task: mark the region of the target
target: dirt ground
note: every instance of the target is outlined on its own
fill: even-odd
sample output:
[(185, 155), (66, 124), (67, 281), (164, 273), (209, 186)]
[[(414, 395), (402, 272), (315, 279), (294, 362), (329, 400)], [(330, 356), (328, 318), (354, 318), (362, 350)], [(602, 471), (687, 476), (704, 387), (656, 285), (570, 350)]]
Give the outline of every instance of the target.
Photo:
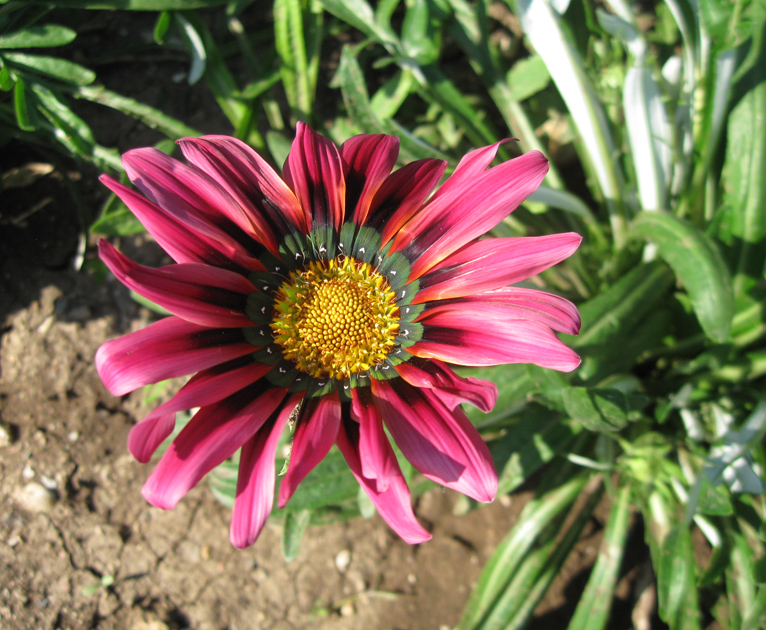
[[(95, 237), (82, 241), (78, 224), (83, 222), (69, 196), (62, 173), (66, 171), (84, 198), (93, 200), (94, 215), (105, 196), (92, 169), (58, 163), (51, 172), (1, 191), (0, 215), (0, 628), (11, 630), (159, 630), (189, 628), (201, 630), (290, 629), (439, 630), (453, 627), (487, 558), (514, 521), (529, 494), (504, 497), (463, 517), (452, 514), (456, 493), (434, 490), (416, 500), (415, 511), (435, 539), (415, 548), (400, 541), (377, 516), (309, 529), (296, 559), (286, 564), (280, 549), (281, 526), (270, 523), (254, 547), (240, 552), (228, 543), (229, 510), (216, 502), (204, 481), (169, 513), (147, 505), (139, 491), (152, 466), (135, 463), (126, 449), (129, 428), (146, 411), (137, 395), (116, 399), (102, 385), (93, 366), (94, 352), (105, 340), (146, 325), (150, 317), (113, 278), (100, 278), (87, 263), (94, 258)], [(205, 94), (178, 81), (157, 79), (182, 74), (189, 66), (176, 55), (141, 67), (146, 74), (135, 76), (136, 58), (118, 54), (112, 59), (93, 59), (101, 81), (208, 132), (229, 132)], [(598, 548), (598, 527), (582, 543), (542, 610), (541, 628), (564, 627), (565, 611), (577, 597), (572, 578), (581, 581)], [(104, 145), (125, 149), (157, 141), (157, 134), (126, 118), (110, 116), (94, 106), (78, 105)], [(47, 163), (46, 156), (13, 143), (0, 154), (0, 176), (14, 177), (29, 163)], [(127, 38), (130, 33), (107, 18), (93, 17), (97, 40)], [(142, 246), (141, 237), (119, 243), (124, 249)], [(77, 55), (88, 61), (88, 38)], [(150, 243), (143, 251), (156, 255)]]

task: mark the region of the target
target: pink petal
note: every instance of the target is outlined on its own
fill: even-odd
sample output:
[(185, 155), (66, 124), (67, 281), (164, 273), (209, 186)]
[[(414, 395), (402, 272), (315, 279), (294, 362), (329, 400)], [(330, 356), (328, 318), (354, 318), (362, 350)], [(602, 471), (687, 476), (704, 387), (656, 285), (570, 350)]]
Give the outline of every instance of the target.
[(362, 474), (367, 480), (377, 480), (377, 489), (381, 492), (386, 490), (389, 480), (399, 468), (385, 432), (380, 414), (374, 405), (369, 389), (360, 389), (356, 388), (352, 390), (351, 417), (359, 423), (359, 431), (358, 448)]
[(105, 240), (100, 240), (99, 245), (99, 256), (116, 277), (127, 287), (185, 320), (204, 326), (215, 327), (246, 327), (255, 325), (244, 312), (248, 294), (256, 291), (255, 287), (243, 276), (234, 272), (198, 263), (186, 263), (170, 265), (159, 269), (153, 269), (139, 265), (123, 255)]
[(408, 220), (421, 208), (441, 179), (446, 169), (447, 162), (435, 159), (426, 159), (411, 163), (392, 173), (383, 183), (374, 196), (366, 223), (382, 233), (382, 245), (386, 245)]
[(344, 220), (346, 188), (343, 173), (343, 165), (337, 148), (330, 140), (319, 135), (303, 122), (297, 122), (296, 135), (283, 170), (284, 180), (293, 191), (302, 207), (311, 210), (313, 221), (308, 227), (329, 226), (339, 231)]
[(184, 138), (178, 142), (186, 159), (207, 173), (244, 208), (259, 238), (274, 254), (278, 245), (276, 236), (283, 236), (294, 231), (308, 232), (310, 219), (289, 187), (269, 164), (249, 146), (236, 138), (211, 134), (202, 138)]
[(539, 186), (548, 171), (548, 162), (541, 153), (533, 151), (488, 170), (479, 172), (479, 166), (484, 167), (487, 156), (483, 154), (468, 158), (476, 152), (465, 157), (461, 165), (466, 164), (450, 178), (428, 204), (399, 231), (393, 242), (392, 252), (402, 251), (412, 262), (410, 280), (417, 279), (435, 265), (460, 248), (493, 228)]
[(244, 341), (241, 329), (213, 329), (196, 325), (176, 317), (167, 317), (143, 329), (104, 343), (96, 353), (95, 362), (98, 373), (108, 390), (116, 396), (121, 396), (144, 385), (179, 376), (187, 375), (254, 352), (256, 347)]
[(355, 135), (341, 146), (340, 153), (345, 166), (346, 198), (347, 211), (353, 210), (353, 222), (357, 225), (365, 224), (373, 197), (390, 173), (396, 163), (399, 147), (399, 139), (394, 136), (380, 134), (378, 135)]
[(177, 216), (160, 207), (140, 194), (123, 185), (107, 175), (102, 175), (99, 180), (121, 199), (163, 249), (178, 263), (199, 262), (227, 269), (256, 271), (265, 269), (259, 261), (248, 254), (240, 244), (204, 217), (196, 216), (192, 222), (185, 216)]
[(235, 547), (243, 549), (253, 544), (262, 530), (272, 510), (275, 484), (275, 457), (281, 434), (302, 394), (294, 394), (282, 407), (278, 414), (255, 434), (241, 449), (237, 488), (230, 529), (230, 541)]
[(475, 302), (456, 304), (444, 304), (427, 311), (421, 318), (424, 329), (423, 339), (407, 349), (409, 353), (422, 358), (441, 360), (452, 364), (478, 366), (512, 363), (531, 363), (544, 367), (568, 372), (573, 370), (581, 363), (578, 355), (559, 340), (555, 334), (545, 323), (512, 318), (518, 316), (513, 309), (501, 304), (483, 304)]
[(284, 399), (286, 390), (258, 383), (216, 404), (200, 409), (179, 434), (159, 461), (143, 488), (142, 493), (149, 503), (163, 509), (170, 509), (213, 468), (223, 462), (256, 433)]
[(392, 460), (391, 471), (383, 490), (379, 481), (369, 479), (363, 474), (364, 456), (355, 447), (353, 440), (347, 433), (347, 429), (341, 426), (337, 438), (337, 443), (352, 472), (375, 506), (379, 514), (404, 541), (410, 544), (416, 544), (430, 540), (431, 536), (417, 521), (412, 509), (409, 488), (401, 472), (390, 444), (386, 441), (388, 449), (385, 457)]
[(464, 296), (494, 289), (524, 280), (537, 274), (571, 256), (580, 244), (582, 237), (574, 232), (547, 236), (511, 238), (495, 238), (477, 241), (468, 244), (435, 266), (421, 278), (419, 291), (412, 303), (418, 303)]
[(280, 485), (278, 508), (284, 507), (300, 483), (327, 454), (335, 441), (337, 436), (340, 423), (341, 407), (336, 394), (307, 400), (296, 425), (288, 469)]
[(139, 462), (147, 463), (158, 446), (171, 434), (175, 425), (175, 416), (177, 412), (210, 405), (219, 401), (254, 383), (274, 367), (253, 362), (249, 357), (243, 357), (198, 373), (188, 381), (174, 397), (156, 409), (131, 429), (128, 440), (129, 451)]
[(257, 234), (247, 213), (228, 192), (218, 185), (214, 179), (196, 166), (185, 164), (152, 147), (130, 150), (123, 155), (122, 162), (131, 181), (146, 195), (167, 211), (192, 224), (199, 221), (201, 216), (228, 232), (227, 222), (235, 225), (250, 237), (257, 238)]
[(573, 335), (578, 334), (580, 329), (580, 317), (576, 306), (565, 298), (539, 290), (517, 287), (507, 287), (465, 297), (434, 303), (426, 309), (419, 319), (422, 320), (426, 315), (447, 312), (458, 315), (461, 311), (468, 317), (489, 317), (492, 322), (497, 317), (507, 320), (523, 319), (537, 322), (557, 331)]
[(445, 364), (439, 361), (414, 359), (399, 365), (394, 368), (404, 380), (415, 387), (424, 388), (431, 388), (437, 391), (440, 399), (450, 410), (454, 409), (460, 404), (465, 402), (473, 405), (486, 413), (492, 410), (496, 402), (498, 393), (496, 385), (492, 382), (479, 380), (472, 377), (465, 378), (458, 375)]
[(463, 493), (479, 501), (488, 502), (494, 498), (497, 488), (497, 477), (488, 448), (460, 408), (451, 410), (429, 389), (420, 389), (398, 380), (372, 380), (372, 390), (375, 401), (392, 436), (406, 458), (426, 477), (440, 484)]

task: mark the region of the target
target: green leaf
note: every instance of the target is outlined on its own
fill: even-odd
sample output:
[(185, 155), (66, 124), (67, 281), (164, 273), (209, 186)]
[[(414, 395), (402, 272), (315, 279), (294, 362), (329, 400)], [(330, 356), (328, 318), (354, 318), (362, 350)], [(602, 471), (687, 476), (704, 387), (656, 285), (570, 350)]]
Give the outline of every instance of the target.
[(15, 84), (14, 93), (14, 105), (17, 123), (20, 129), (27, 131), (33, 131), (36, 127), (33, 115), (33, 111), (29, 107), (25, 83), (20, 77)]
[(38, 109), (55, 127), (55, 138), (74, 154), (89, 158), (94, 154), (95, 140), (89, 126), (81, 119), (73, 113), (66, 103), (61, 100), (55, 93), (41, 85), (33, 85), (31, 88), (39, 100)]
[(515, 98), (520, 101), (528, 98), (536, 94), (546, 88), (551, 83), (551, 78), (545, 63), (541, 57), (534, 55), (530, 57), (516, 61), (510, 70), (507, 74), (506, 79), (511, 90)]
[(736, 246), (735, 294), (739, 297), (754, 285), (762, 280), (766, 261), (766, 182), (763, 174), (766, 170), (766, 72), (762, 63), (753, 70), (759, 74), (752, 80), (757, 81), (733, 109), (728, 120), (726, 157), (723, 170), (724, 207), (728, 220), (728, 234), (724, 237)]
[(321, 0), (321, 4), (331, 13), (344, 22), (372, 37), (392, 51), (398, 44), (396, 37), (389, 27), (379, 24), (375, 18), (372, 7), (366, 0)]
[(172, 14), (168, 11), (163, 11), (158, 17), (154, 28), (153, 35), (154, 41), (159, 45), (163, 44), (167, 33), (172, 21)]
[(695, 582), (695, 565), (691, 534), (687, 526), (680, 524), (672, 528), (661, 544), (659, 565), (655, 567), (658, 583), (659, 612), (661, 619), (669, 625), (671, 630), (701, 630), (700, 613), (698, 603), (698, 594)]
[(487, 563), (474, 590), (471, 594), (457, 628), (463, 630), (486, 629), (503, 626), (491, 622), (492, 616), (496, 619), (519, 605), (519, 598), (526, 595), (517, 587), (529, 577), (522, 572), (526, 564), (526, 573), (535, 573), (540, 559), (531, 552), (535, 549), (550, 550), (550, 545), (538, 542), (541, 537), (550, 543), (550, 533), (557, 531), (566, 518), (569, 509), (582, 492), (587, 480), (586, 475), (580, 474), (571, 477), (567, 480), (540, 494), (526, 505), (510, 532), (501, 542)]
[(286, 514), (283, 528), (282, 543), (282, 551), (284, 559), (288, 563), (292, 562), (298, 554), (303, 536), (311, 520), (311, 512), (307, 510), (293, 511)]
[(202, 135), (199, 131), (186, 125), (180, 121), (164, 114), (159, 110), (132, 99), (111, 91), (101, 86), (83, 86), (74, 91), (74, 97), (82, 98), (114, 109), (139, 120), (151, 128), (159, 130), (173, 140), (187, 136), (198, 136)]
[(567, 413), (586, 428), (592, 431), (609, 433), (623, 429), (634, 416), (635, 412), (646, 404), (646, 400), (641, 397), (628, 395), (617, 389), (593, 389), (582, 387), (571, 387), (564, 390), (563, 395), (563, 400)]
[(402, 47), (406, 56), (420, 64), (427, 64), (436, 62), (439, 56), (441, 39), (439, 30), (432, 27), (431, 0), (414, 0), (408, 4), (402, 25), (401, 38)]
[[(230, 0), (55, 0), (56, 8), (126, 10), (160, 11), (202, 9), (227, 4)], [(50, 5), (52, 0), (27, 0), (27, 4)]]
[(644, 239), (655, 244), (658, 250), (658, 255), (668, 263), (688, 292), (696, 315), (704, 331), (713, 341), (724, 342), (728, 336), (735, 308), (734, 296), (729, 272), (715, 243), (700, 230), (683, 220), (669, 214), (658, 212), (641, 212), (631, 226), (631, 236)]
[(14, 80), (9, 71), (7, 65), (3, 61), (2, 57), (0, 57), (0, 89), (7, 92), (14, 88)]
[(50, 24), (31, 27), (8, 34), (0, 35), (0, 49), (26, 48), (63, 46), (73, 41), (76, 37), (77, 33), (70, 29), (62, 26)]
[(630, 517), (631, 499), (631, 486), (624, 486), (619, 492), (616, 501), (612, 506), (606, 526), (599, 554), (588, 581), (586, 588), (581, 597), (567, 630), (600, 630), (606, 627), (617, 582), (627, 536)]
[(96, 79), (96, 74), (90, 70), (76, 63), (61, 58), (18, 53), (4, 53), (4, 59), (12, 68), (49, 77), (75, 85), (86, 85), (91, 83)]

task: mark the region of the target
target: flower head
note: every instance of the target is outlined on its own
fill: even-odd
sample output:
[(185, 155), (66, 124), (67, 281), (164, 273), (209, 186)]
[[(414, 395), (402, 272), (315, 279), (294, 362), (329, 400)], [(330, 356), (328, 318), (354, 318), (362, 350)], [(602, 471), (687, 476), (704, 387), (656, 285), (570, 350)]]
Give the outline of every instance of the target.
[(301, 123), (281, 177), (253, 150), (233, 137), (213, 136), (179, 141), (187, 165), (151, 148), (128, 151), (122, 162), (140, 194), (105, 175), (102, 179), (128, 206), (176, 263), (155, 270), (135, 264), (103, 240), (99, 245), (102, 259), (122, 283), (168, 310), (172, 316), (101, 346), (95, 360), (101, 378), (115, 396), (167, 378), (193, 375), (176, 395), (131, 429), (128, 449), (144, 463), (174, 430), (175, 412), (200, 407), (156, 465), (142, 492), (151, 504), (170, 509), (209, 471), (242, 448), (230, 538), (241, 548), (254, 543), (272, 509), (275, 481), (275, 453), (281, 432), (293, 415), (295, 424), (290, 464), (280, 487), (278, 505), (284, 507), (298, 485), (336, 444), (382, 517), (406, 542), (419, 543), (431, 537), (413, 515), (409, 492), (385, 428), (409, 461), (427, 478), (484, 502), (493, 500), (498, 484), (489, 451), (459, 405), (469, 403), (489, 412), (498, 395), (494, 384), (457, 375), (449, 365), (480, 366), (525, 362), (568, 372), (579, 364), (579, 357), (558, 339), (554, 331), (575, 334), (579, 328), (578, 310), (565, 299), (540, 291), (508, 286), (531, 277), (572, 254), (582, 239), (573, 233), (539, 237), (478, 239), (519, 205), (542, 182), (549, 165), (536, 151), (491, 168), (498, 144), (470, 152), (435, 193), (447, 165), (436, 159), (419, 160), (392, 172), (398, 155), (398, 139), (383, 135), (359, 135), (339, 147)]

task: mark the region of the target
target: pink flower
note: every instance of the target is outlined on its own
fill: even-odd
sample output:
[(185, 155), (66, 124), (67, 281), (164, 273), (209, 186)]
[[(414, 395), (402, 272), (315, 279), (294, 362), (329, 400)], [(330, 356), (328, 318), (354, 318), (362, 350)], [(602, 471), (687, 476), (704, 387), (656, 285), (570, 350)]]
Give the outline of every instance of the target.
[(99, 255), (123, 284), (170, 311), (174, 315), (103, 345), (95, 356), (99, 374), (111, 393), (120, 396), (149, 383), (194, 374), (176, 395), (131, 429), (128, 448), (139, 461), (146, 462), (174, 428), (175, 412), (200, 407), (164, 454), (142, 490), (150, 504), (169, 510), (209, 471), (242, 448), (230, 539), (237, 548), (253, 544), (272, 509), (275, 484), (275, 453), (280, 435), (292, 415), (295, 423), (290, 464), (280, 486), (278, 505), (284, 507), (301, 481), (336, 444), (381, 515), (406, 542), (419, 543), (431, 537), (413, 515), (409, 491), (384, 427), (410, 462), (427, 478), (486, 503), (494, 498), (498, 480), (487, 447), (460, 407), (465, 402), (489, 412), (497, 398), (494, 384), (457, 375), (449, 365), (480, 366), (527, 362), (566, 372), (578, 367), (579, 357), (558, 339), (554, 331), (575, 334), (580, 330), (577, 309), (565, 299), (541, 291), (507, 286), (539, 273), (571, 255), (582, 239), (575, 233), (538, 237), (480, 239), (537, 188), (549, 168), (546, 159), (535, 151), (490, 169), (498, 144), (465, 155), (452, 176), (434, 193), (447, 165), (437, 159), (420, 160), (392, 172), (398, 153), (398, 139), (383, 135), (359, 135), (339, 147), (301, 123), (281, 177), (250, 147), (231, 137), (213, 136), (179, 141), (188, 166), (152, 148), (130, 151), (122, 158), (127, 172), (143, 196), (105, 175), (102, 179), (128, 206), (176, 263), (155, 270), (130, 261), (104, 240)]

